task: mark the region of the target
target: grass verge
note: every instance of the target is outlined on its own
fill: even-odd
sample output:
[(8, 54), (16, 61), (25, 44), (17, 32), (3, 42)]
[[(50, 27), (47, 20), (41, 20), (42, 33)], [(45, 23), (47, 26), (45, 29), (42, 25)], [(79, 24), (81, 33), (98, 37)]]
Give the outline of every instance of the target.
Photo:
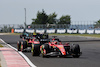
[(65, 33), (67, 34), (48, 34), (51, 35), (57, 36), (55, 35), (60, 36), (60, 35), (67, 36), (80, 36), (91, 37), (95, 37), (100, 38), (100, 34), (69, 34)]
[(0, 43), (0, 47), (4, 47), (1, 45)]
[[(53, 33), (55, 34), (50, 34), (48, 35), (55, 36), (80, 36), (91, 37), (95, 37), (100, 38), (100, 34), (72, 34), (64, 33), (66, 34), (61, 34)], [(5, 33), (5, 35), (20, 35), (22, 33)]]

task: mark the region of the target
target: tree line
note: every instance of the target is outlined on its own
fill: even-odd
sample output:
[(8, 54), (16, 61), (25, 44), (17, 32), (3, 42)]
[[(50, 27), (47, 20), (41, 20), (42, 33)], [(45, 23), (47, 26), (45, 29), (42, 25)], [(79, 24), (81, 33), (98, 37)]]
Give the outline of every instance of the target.
[(60, 19), (55, 18), (57, 17), (57, 14), (55, 12), (51, 14), (47, 15), (45, 11), (43, 9), (42, 12), (38, 11), (37, 13), (37, 17), (32, 19), (32, 24), (70, 24), (71, 22), (71, 20), (70, 15), (65, 15), (60, 17)]
[[(47, 15), (45, 11), (43, 9), (42, 12), (38, 11), (37, 13), (37, 17), (32, 19), (32, 24), (71, 24), (71, 19), (70, 15), (65, 15), (61, 16), (58, 20), (57, 17), (56, 19), (57, 15), (55, 12), (51, 14)], [(100, 28), (100, 20), (99, 20), (95, 22), (97, 24), (94, 24), (95, 29), (96, 28)]]

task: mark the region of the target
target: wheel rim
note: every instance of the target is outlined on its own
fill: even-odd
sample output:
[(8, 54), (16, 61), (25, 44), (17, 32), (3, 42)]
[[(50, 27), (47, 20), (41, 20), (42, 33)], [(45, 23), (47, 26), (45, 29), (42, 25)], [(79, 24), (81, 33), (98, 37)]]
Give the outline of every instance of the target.
[(21, 45), (21, 52), (23, 49), (23, 45)]
[(34, 54), (34, 44), (32, 44), (32, 49), (31, 50), (33, 56)]
[(43, 54), (45, 55), (46, 54), (46, 50), (44, 48), (43, 50)]
[(42, 49), (41, 54), (43, 58), (46, 54), (46, 50), (44, 49)]

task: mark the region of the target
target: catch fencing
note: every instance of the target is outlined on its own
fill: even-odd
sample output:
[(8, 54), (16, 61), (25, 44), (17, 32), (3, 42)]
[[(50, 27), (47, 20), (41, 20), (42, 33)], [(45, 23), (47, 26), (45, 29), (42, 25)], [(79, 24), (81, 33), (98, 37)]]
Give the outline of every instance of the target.
[(77, 22), (79, 23), (64, 24), (33, 24), (25, 26), (24, 24), (5, 24), (7, 25), (3, 24), (0, 24), (0, 32), (11, 32), (12, 29), (14, 29), (14, 32), (17, 33), (21, 33), (25, 30), (23, 29), (26, 29), (26, 32), (33, 33), (33, 32), (40, 33), (57, 33), (62, 34), (63, 33), (67, 33), (74, 34), (72, 33), (76, 34), (75, 33), (83, 34), (87, 33), (88, 34), (100, 34), (100, 24), (95, 24), (95, 22), (89, 23), (87, 25), (85, 21), (85, 23), (81, 23)]

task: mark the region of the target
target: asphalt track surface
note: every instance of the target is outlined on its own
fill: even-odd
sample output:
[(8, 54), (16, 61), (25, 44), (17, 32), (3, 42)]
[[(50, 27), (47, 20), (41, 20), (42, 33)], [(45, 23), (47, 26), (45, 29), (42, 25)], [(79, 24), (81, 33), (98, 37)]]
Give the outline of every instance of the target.
[[(71, 58), (73, 57), (60, 58), (56, 57), (44, 58), (37, 56), (33, 56), (32, 57), (31, 52), (27, 52), (25, 53), (24, 51), (24, 53), (32, 62), (34, 64), (38, 67), (100, 67), (100, 39), (94, 38), (79, 37), (73, 36), (59, 36), (57, 37), (61, 39), (61, 41), (66, 42), (70, 42), (70, 44), (74, 44), (72, 43), (78, 44), (80, 45), (82, 52), (82, 56), (79, 57), (81, 58)], [(0, 35), (0, 39), (1, 38), (6, 42), (10, 44), (14, 47), (17, 48), (17, 41), (20, 40), (20, 39), (18, 35)]]

